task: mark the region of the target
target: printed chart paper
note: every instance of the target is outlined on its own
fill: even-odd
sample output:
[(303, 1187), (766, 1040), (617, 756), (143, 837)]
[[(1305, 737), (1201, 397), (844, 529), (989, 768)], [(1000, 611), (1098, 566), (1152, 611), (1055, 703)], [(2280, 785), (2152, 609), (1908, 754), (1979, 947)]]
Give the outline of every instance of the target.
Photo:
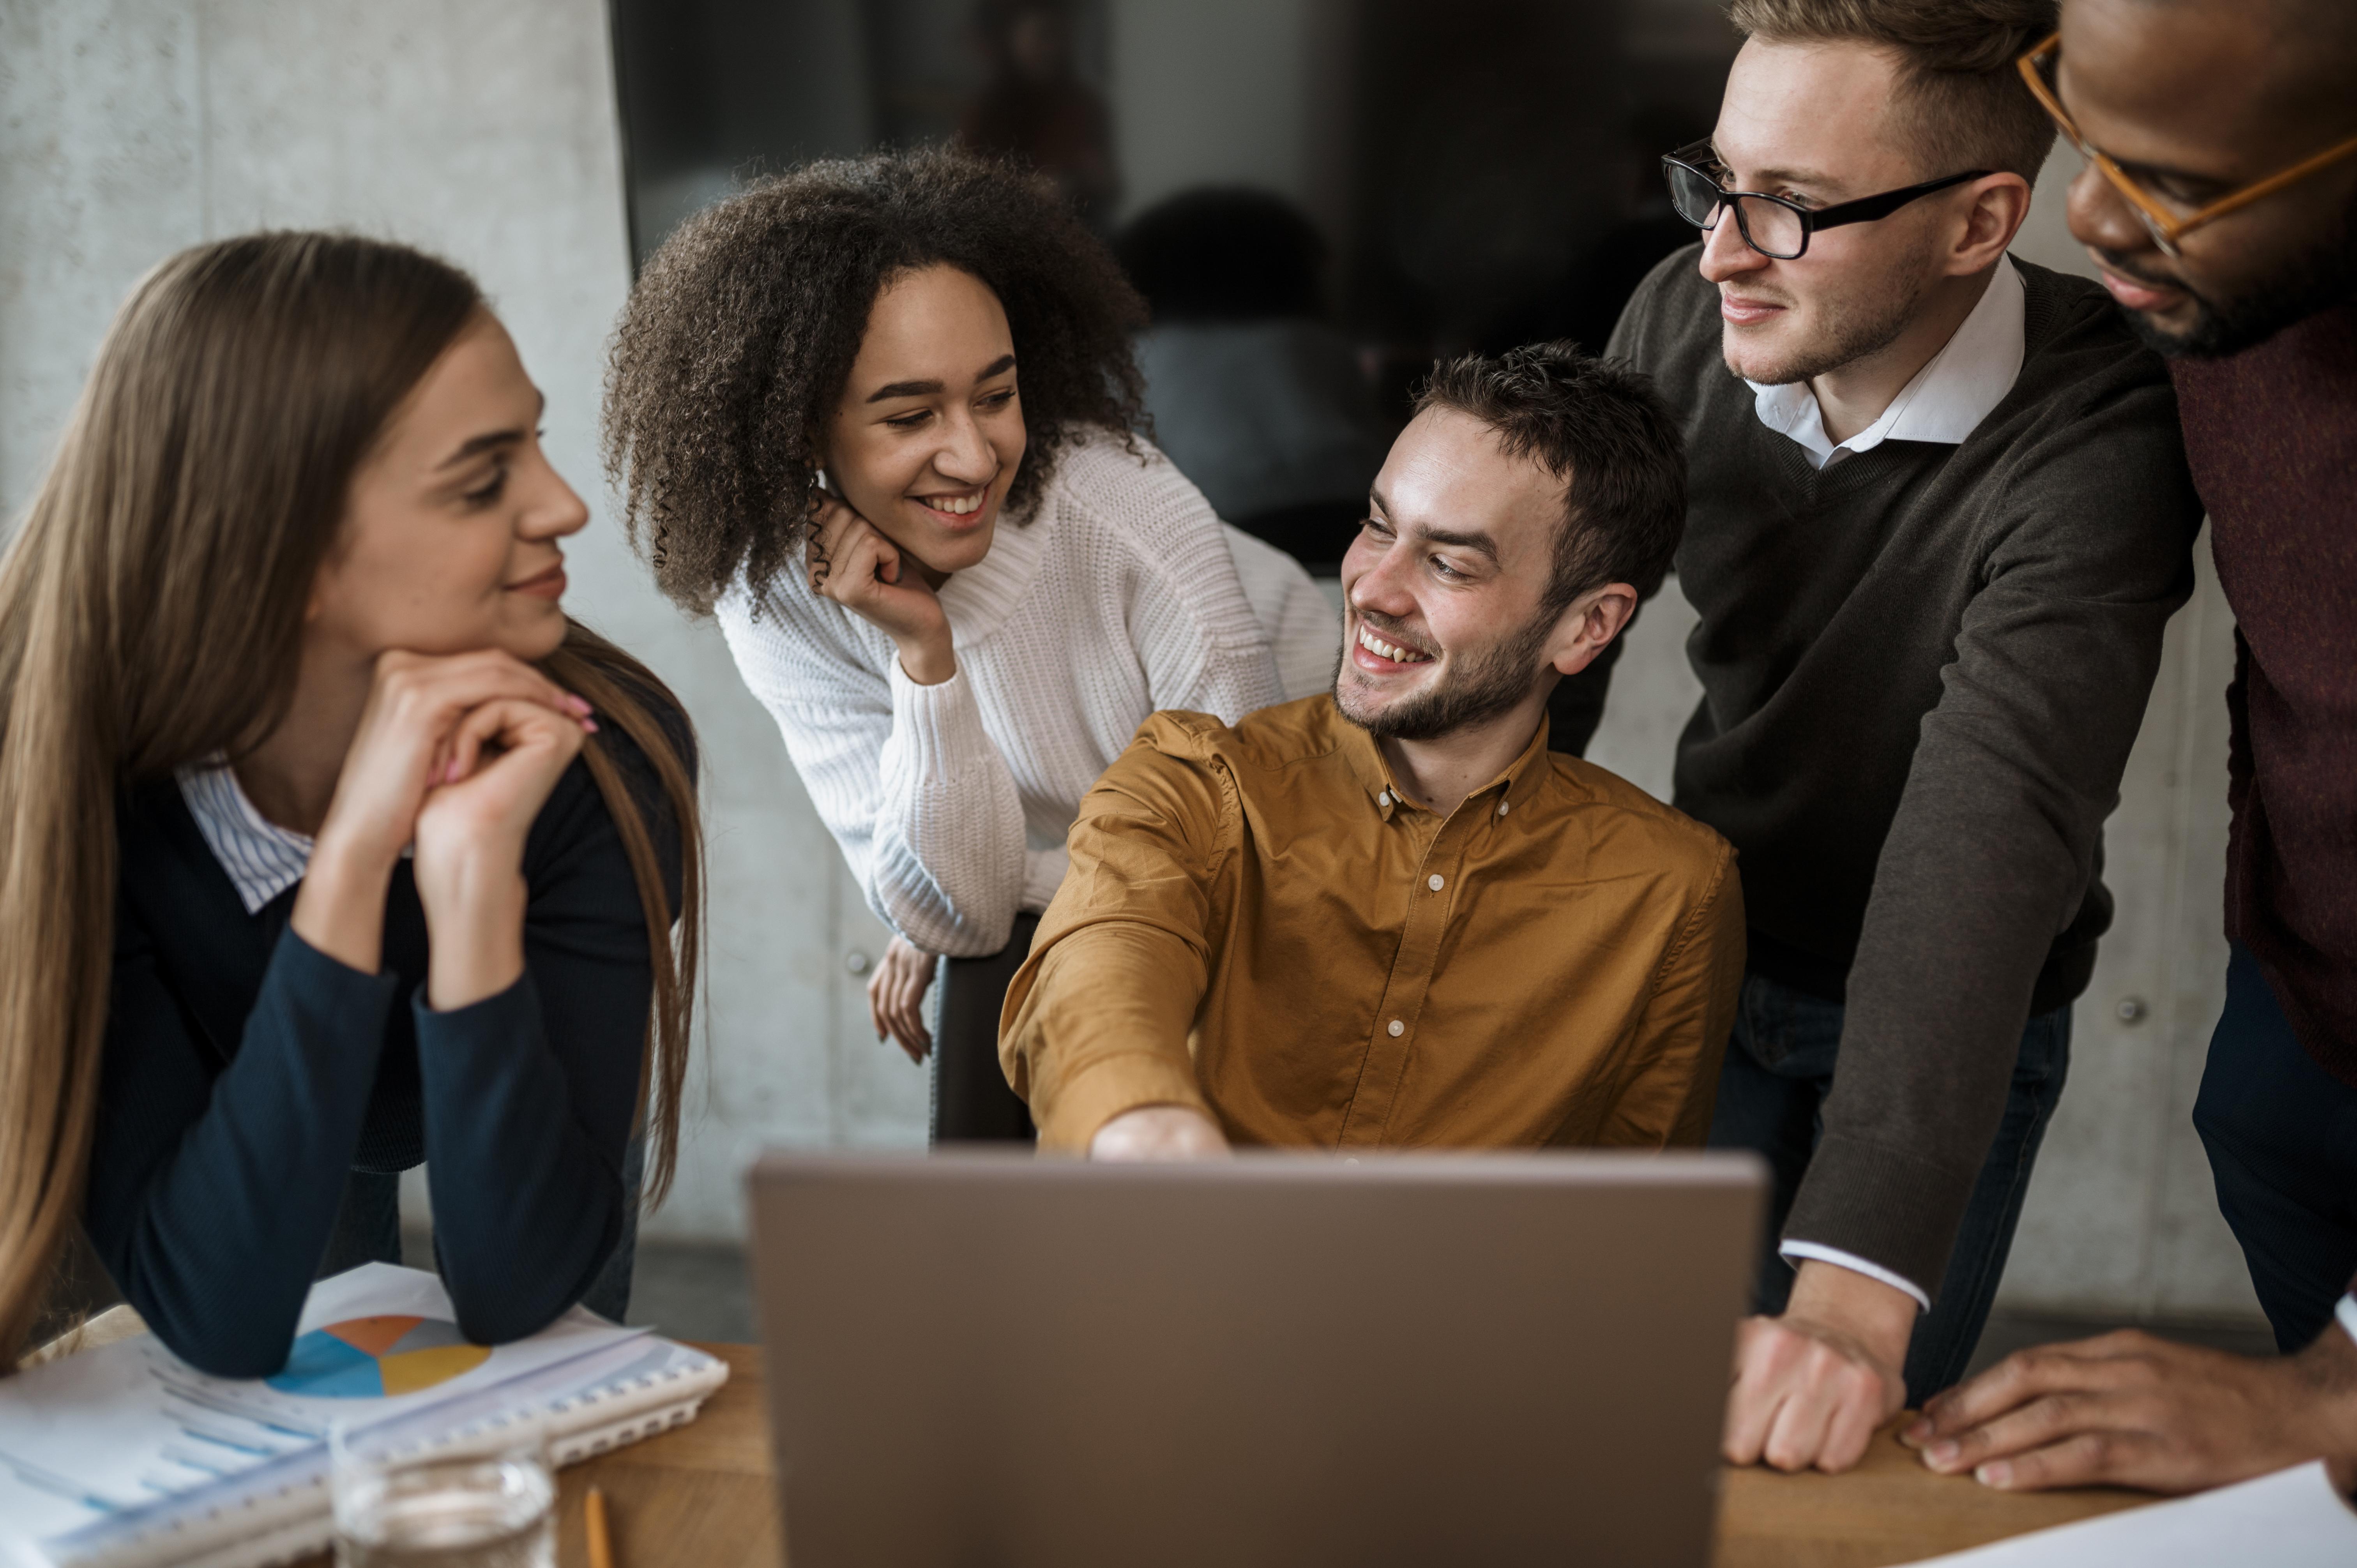
[(46, 1547), (112, 1525), (129, 1526), (274, 1467), (307, 1473), (322, 1466), (328, 1427), (339, 1420), (365, 1431), (432, 1410), (638, 1339), (645, 1331), (616, 1327), (578, 1308), (529, 1340), (495, 1348), (469, 1345), (457, 1332), (448, 1298), (435, 1275), (371, 1263), (315, 1286), (286, 1369), (264, 1380), (222, 1380), (194, 1370), (145, 1334), (33, 1369), (0, 1387), (0, 1560), (48, 1561)]

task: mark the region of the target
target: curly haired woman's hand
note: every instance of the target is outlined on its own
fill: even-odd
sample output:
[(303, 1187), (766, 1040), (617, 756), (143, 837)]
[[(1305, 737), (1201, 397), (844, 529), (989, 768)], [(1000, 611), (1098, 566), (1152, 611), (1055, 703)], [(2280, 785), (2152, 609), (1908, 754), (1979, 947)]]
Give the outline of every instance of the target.
[(951, 631), (943, 607), (913, 560), (846, 503), (832, 497), (822, 497), (805, 553), (806, 574), (813, 593), (837, 603), (885, 631), (896, 644), (903, 671), (919, 685), (932, 685), (950, 679), (957, 671)]
[(888, 1036), (897, 1041), (912, 1062), (922, 1063), (934, 1044), (923, 1018), (924, 998), (934, 980), (937, 958), (896, 934), (870, 980), (867, 989), (871, 1015), (879, 1041)]

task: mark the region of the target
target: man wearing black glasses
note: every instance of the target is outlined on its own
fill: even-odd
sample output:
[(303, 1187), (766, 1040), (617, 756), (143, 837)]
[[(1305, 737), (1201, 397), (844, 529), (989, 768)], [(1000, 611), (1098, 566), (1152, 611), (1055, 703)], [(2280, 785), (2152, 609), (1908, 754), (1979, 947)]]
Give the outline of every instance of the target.
[(1738, 846), (1749, 918), (1749, 971), (1710, 1141), (1760, 1150), (1773, 1167), (1776, 1239), (1741, 1337), (1725, 1441), (1730, 1460), (1846, 1469), (1883, 1420), (1961, 1377), (1995, 1294), (2037, 1149), (2067, 1069), (2070, 1002), (2086, 986), (2112, 903), (2100, 880), (2100, 840), (2158, 664), (2165, 622), (2191, 589), (2190, 546), (2199, 524), (2166, 374), (2094, 285), (2007, 258), (2055, 130), (2011, 64), (2054, 26), (2053, 0), (1737, 0), (1729, 14), (1746, 35), (1712, 139), (1664, 160), (1673, 198), (1704, 242), (1659, 267), (1628, 306), (1610, 348), (1651, 373), (1684, 424), (1691, 475), (1688, 527), (1675, 571), (1702, 619), (1687, 647), (1706, 697), (1678, 745), (1675, 802)]
[(2238, 670), (2229, 693), (2233, 822), (2224, 912), (2233, 957), (2193, 1120), (2283, 1358), (2246, 1359), (2128, 1334), (2020, 1355), (1934, 1402), (1909, 1437), (1932, 1466), (2011, 1488), (2108, 1482), (2177, 1492), (2240, 1479), (2323, 1455), (2336, 1460), (2342, 1492), (2357, 1480), (2357, 5), (2346, 0), (2068, 0), (2060, 33), (2024, 59), (2025, 76), (2086, 161), (2072, 190), (2070, 221), (2140, 333), (2171, 358), (2193, 474), (2209, 512), (2221, 583), (2236, 618)]

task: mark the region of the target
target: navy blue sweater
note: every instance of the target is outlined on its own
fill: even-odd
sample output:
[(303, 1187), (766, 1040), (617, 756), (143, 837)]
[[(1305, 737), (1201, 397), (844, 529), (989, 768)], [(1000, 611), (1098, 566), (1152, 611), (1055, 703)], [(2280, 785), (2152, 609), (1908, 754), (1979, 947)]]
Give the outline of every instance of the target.
[[(299, 883), (250, 916), (170, 779), (125, 790), (118, 811), (120, 872), (112, 993), (84, 1226), (119, 1288), (166, 1345), (199, 1369), (231, 1377), (266, 1376), (285, 1365), (304, 1299), (325, 1254), (350, 1171), (393, 1172), (429, 1163), (438, 1262), (463, 1333), (483, 1344), (536, 1333), (582, 1297), (618, 1242), (628, 1201), (620, 1171), (636, 1105), (651, 995), (651, 967), (639, 894), (617, 829), (584, 761), (562, 776), (527, 837), (525, 974), (506, 992), (446, 1014), (426, 1005), (427, 928), (407, 860), (397, 866), (389, 896), (380, 973), (361, 973), (317, 951), (287, 927)], [(630, 779), (664, 862), (672, 908), (680, 898), (676, 826), (647, 761), (610, 723), (599, 736)]]

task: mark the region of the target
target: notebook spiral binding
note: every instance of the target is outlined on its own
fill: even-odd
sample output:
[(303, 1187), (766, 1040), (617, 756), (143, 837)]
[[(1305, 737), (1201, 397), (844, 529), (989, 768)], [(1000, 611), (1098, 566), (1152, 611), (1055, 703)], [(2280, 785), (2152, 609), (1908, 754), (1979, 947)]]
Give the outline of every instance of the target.
[[(309, 1461), (283, 1485), (255, 1496), (227, 1501), (197, 1516), (172, 1520), (102, 1551), (66, 1559), (61, 1568), (273, 1568), (323, 1551), (332, 1543), (333, 1525), (326, 1455), (322, 1449), (302, 1456)], [(567, 1466), (694, 1421), (705, 1399), (728, 1378), (726, 1363), (696, 1350), (670, 1347), (685, 1362), (592, 1388), (528, 1412), (545, 1425), (553, 1468)], [(471, 1421), (410, 1447), (419, 1455), (461, 1444), (520, 1419), (512, 1409)]]

